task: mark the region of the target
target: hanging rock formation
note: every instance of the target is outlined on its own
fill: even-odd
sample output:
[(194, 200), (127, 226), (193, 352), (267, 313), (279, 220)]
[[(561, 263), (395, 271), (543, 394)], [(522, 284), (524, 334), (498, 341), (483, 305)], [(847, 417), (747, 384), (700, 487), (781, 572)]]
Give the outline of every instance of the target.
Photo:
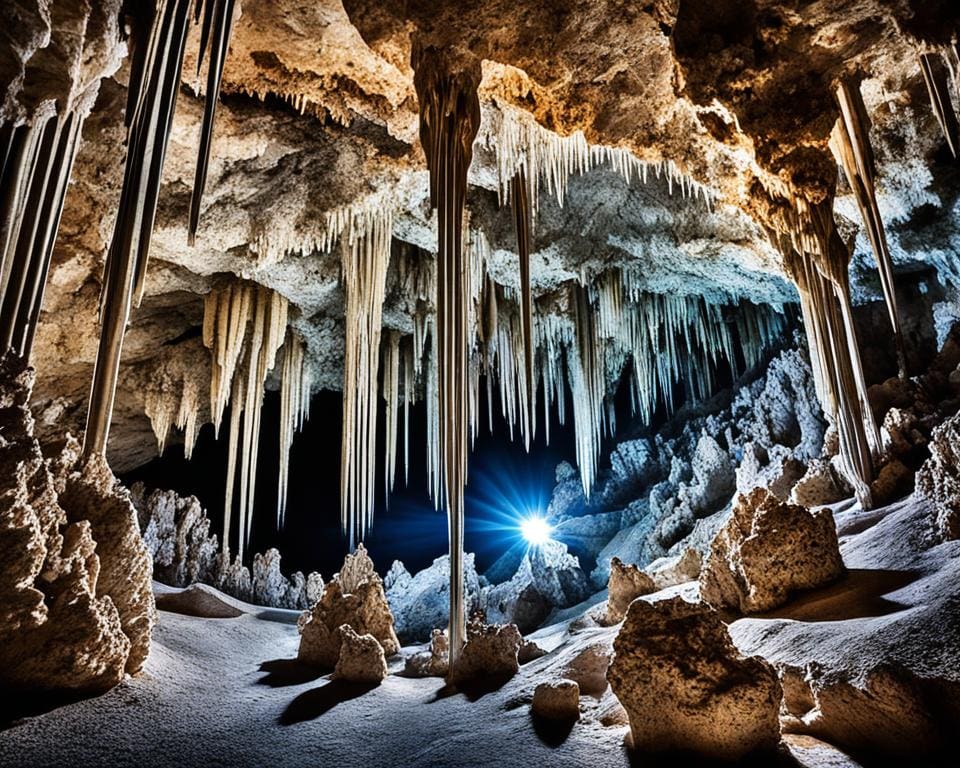
[(775, 669), (758, 657), (744, 657), (736, 650), (719, 615), (706, 605), (688, 603), (678, 597), (655, 603), (635, 600), (614, 643), (615, 655), (608, 673), (610, 685), (629, 715), (633, 747), (640, 752), (684, 752), (711, 759), (736, 760), (753, 753), (774, 751), (780, 740), (779, 713), (782, 691)]
[(3, 533), (1, 537), (3, 614), (0, 618), (0, 676), (5, 687), (38, 691), (103, 690), (119, 683), (126, 674), (138, 674), (147, 658), (155, 612), (150, 580), (150, 560), (139, 534), (135, 511), (125, 490), (120, 487), (102, 458), (80, 461), (78, 443), (69, 436), (60, 456), (45, 460), (33, 435), (34, 422), (27, 405), (34, 375), (19, 358), (7, 354), (0, 363), (0, 444), (0, 464), (3, 468)]
[(328, 669), (336, 667), (343, 642), (339, 628), (345, 624), (357, 635), (372, 635), (381, 646), (386, 657), (396, 654), (400, 647), (394, 628), (392, 615), (384, 593), (383, 584), (363, 546), (359, 545), (354, 553), (346, 556), (343, 567), (324, 587), (321, 597), (311, 610), (302, 615), (299, 626), (301, 636), (298, 657), (304, 663)]
[(714, 539), (700, 575), (700, 593), (703, 600), (716, 608), (729, 607), (748, 613), (768, 611), (785, 603), (792, 593), (825, 585), (839, 578), (844, 571), (832, 514), (828, 509), (809, 511), (802, 507), (781, 501), (764, 489), (757, 489), (746, 496), (740, 496), (734, 504), (733, 514)]

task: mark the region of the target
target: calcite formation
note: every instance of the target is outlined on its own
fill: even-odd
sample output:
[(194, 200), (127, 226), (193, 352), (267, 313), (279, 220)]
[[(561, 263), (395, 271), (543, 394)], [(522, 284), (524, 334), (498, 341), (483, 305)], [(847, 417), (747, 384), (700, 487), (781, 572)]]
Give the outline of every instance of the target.
[(147, 658), (155, 611), (150, 578), (150, 558), (141, 539), (134, 507), (102, 459), (79, 460), (79, 444), (69, 436), (59, 456), (45, 460), (33, 433), (34, 424), (28, 405), (34, 372), (10, 354), (0, 362), (0, 450), (3, 532), (0, 541), (3, 615), (0, 619), (0, 675), (6, 688), (57, 691), (99, 691), (121, 682), (125, 674), (138, 674)]
[(608, 585), (608, 598), (605, 619), (606, 624), (615, 624), (623, 619), (629, 606), (636, 598), (656, 591), (656, 585), (653, 579), (638, 567), (634, 565), (626, 565), (615, 556), (611, 561), (610, 566), (611, 570)]
[(844, 573), (833, 516), (828, 509), (810, 511), (800, 506), (783, 502), (761, 487), (734, 502), (733, 514), (714, 539), (700, 575), (700, 594), (703, 600), (717, 608), (729, 607), (748, 613), (763, 612), (782, 605), (795, 592), (825, 585), (839, 578)]
[(534, 715), (545, 719), (566, 721), (579, 719), (580, 715), (579, 705), (580, 693), (578, 684), (572, 680), (563, 679), (556, 681), (551, 681), (538, 684), (534, 691), (531, 710)]
[(780, 740), (779, 710), (783, 691), (774, 667), (758, 657), (744, 657), (736, 650), (719, 615), (707, 605), (689, 603), (678, 597), (654, 603), (634, 601), (614, 642), (615, 655), (608, 673), (610, 684), (629, 716), (633, 747), (642, 752), (686, 752), (711, 759), (736, 760), (753, 753), (774, 751)]
[(400, 647), (394, 628), (392, 615), (384, 593), (383, 584), (363, 546), (359, 545), (353, 554), (347, 554), (342, 568), (324, 587), (321, 597), (311, 610), (302, 615), (299, 625), (301, 635), (298, 658), (307, 664), (330, 669), (336, 667), (343, 642), (339, 627), (346, 625), (357, 635), (370, 635), (380, 644), (386, 657), (396, 654)]
[(929, 445), (930, 457), (922, 466), (916, 477), (916, 484), (918, 492), (931, 503), (937, 533), (942, 540), (954, 540), (960, 538), (960, 452), (960, 416), (954, 416), (939, 427), (935, 429)]
[(348, 625), (341, 625), (337, 631), (341, 644), (332, 678), (354, 683), (378, 684), (387, 676), (388, 670), (383, 645), (370, 633), (359, 635)]
[(153, 577), (162, 583), (177, 587), (185, 587), (198, 583), (207, 584), (240, 600), (266, 606), (304, 610), (308, 609), (319, 600), (324, 586), (320, 574), (295, 572), (287, 578), (280, 570), (281, 557), (279, 551), (272, 548), (263, 553), (255, 553), (250, 568), (220, 549), (216, 535), (210, 533), (210, 521), (198, 499), (194, 496), (182, 497), (172, 491), (153, 490), (149, 492), (141, 482), (131, 488), (131, 499), (137, 511), (144, 541), (153, 561)]
[(449, 679), (454, 685), (484, 684), (513, 676), (519, 669), (518, 654), (522, 639), (521, 634), (515, 625), (484, 624), (479, 622), (471, 622), (467, 628), (467, 640), (460, 655), (451, 665)]

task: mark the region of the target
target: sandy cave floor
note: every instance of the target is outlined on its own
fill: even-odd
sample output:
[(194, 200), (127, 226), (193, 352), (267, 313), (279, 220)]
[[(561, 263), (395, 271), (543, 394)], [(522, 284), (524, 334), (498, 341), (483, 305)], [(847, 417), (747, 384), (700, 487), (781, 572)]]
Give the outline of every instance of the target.
[[(616, 703), (609, 691), (601, 698), (582, 696), (582, 719), (571, 727), (550, 727), (531, 718), (529, 703), (536, 683), (560, 676), (564, 664), (590, 643), (610, 643), (618, 628), (600, 628), (576, 618), (585, 608), (563, 612), (564, 620), (531, 636), (551, 653), (524, 666), (516, 677), (490, 692), (451, 693), (438, 678), (415, 679), (392, 674), (376, 689), (347, 685), (297, 663), (296, 612), (256, 608), (221, 598), (249, 612), (233, 618), (204, 618), (161, 610), (145, 672), (103, 695), (24, 714), (25, 707), (0, 723), (0, 766), (92, 765), (171, 766), (219, 765), (232, 766), (277, 764), (373, 768), (380, 766), (606, 766), (657, 765), (659, 761), (632, 756), (625, 746), (626, 725), (604, 725)], [(921, 555), (926, 565), (905, 581), (898, 573), (921, 553), (908, 540), (923, 510), (906, 501), (878, 513), (837, 512), (843, 552), (851, 573), (843, 582), (800, 598), (775, 616), (737, 621), (731, 630), (742, 650), (764, 645), (765, 655), (779, 656), (841, 653), (854, 637), (912, 624), (930, 597), (949, 584), (955, 593), (960, 548), (943, 545)], [(859, 764), (827, 744), (805, 736), (785, 736), (780, 765), (855, 766)], [(402, 657), (393, 659), (391, 673), (402, 671)], [(694, 590), (694, 584), (673, 588), (673, 593)]]

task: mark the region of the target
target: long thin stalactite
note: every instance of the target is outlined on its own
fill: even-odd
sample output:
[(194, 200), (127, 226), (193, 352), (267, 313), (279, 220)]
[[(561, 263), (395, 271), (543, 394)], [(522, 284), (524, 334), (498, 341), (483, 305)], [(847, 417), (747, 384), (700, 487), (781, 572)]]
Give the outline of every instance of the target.
[(877, 200), (875, 182), (875, 162), (869, 136), (870, 122), (858, 83), (844, 79), (838, 86), (836, 94), (841, 114), (831, 134), (830, 147), (845, 175), (852, 190), (877, 262), (879, 274), (893, 332), (900, 377), (906, 378), (906, 357), (896, 295), (892, 260)]
[(511, 198), (517, 237), (519, 268), (521, 316), (521, 336), (523, 347), (523, 392), (524, 400), (522, 407), (521, 428), (527, 452), (536, 433), (536, 405), (535, 401), (536, 383), (534, 368), (533, 303), (531, 288), (530, 261), (531, 243), (531, 217), (529, 195), (529, 186), (522, 165), (511, 181)]
[(412, 60), (420, 112), (420, 138), (425, 151), (430, 178), (431, 204), (438, 212), (438, 245), (435, 343), (437, 348), (439, 437), (442, 475), (447, 510), (450, 557), (450, 598), (449, 659), (451, 668), (456, 666), (465, 637), (463, 561), (464, 489), (467, 474), (469, 331), (468, 314), (470, 298), (469, 266), (464, 258), (463, 221), (467, 184), (467, 172), (472, 158), (472, 145), (480, 125), (480, 108), (477, 92), (482, 74), (477, 61), (467, 68), (453, 62), (449, 52), (423, 47), (415, 42)]

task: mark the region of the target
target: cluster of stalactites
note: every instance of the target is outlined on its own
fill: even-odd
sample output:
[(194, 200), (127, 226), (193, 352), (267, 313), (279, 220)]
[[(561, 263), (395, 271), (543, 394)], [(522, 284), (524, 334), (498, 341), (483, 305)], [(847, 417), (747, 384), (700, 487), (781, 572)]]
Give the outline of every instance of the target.
[(894, 284), (893, 265), (877, 200), (875, 184), (875, 162), (869, 137), (870, 123), (858, 83), (846, 78), (840, 82), (837, 89), (837, 100), (840, 111), (840, 116), (831, 134), (830, 148), (844, 172), (855, 199), (877, 262), (882, 287), (894, 335), (900, 377), (906, 377), (906, 358)]
[(521, 168), (525, 169), (530, 189), (531, 215), (536, 218), (540, 185), (545, 185), (548, 193), (553, 195), (561, 207), (566, 197), (569, 179), (572, 174), (584, 174), (597, 167), (606, 166), (622, 176), (630, 184), (635, 178), (646, 184), (651, 176), (657, 179), (665, 179), (670, 194), (677, 188), (685, 198), (702, 199), (709, 208), (715, 202), (715, 193), (682, 172), (673, 161), (643, 162), (627, 149), (600, 145), (590, 145), (580, 130), (566, 136), (561, 136), (538, 124), (531, 114), (498, 102), (497, 108), (486, 111), (479, 139), (482, 145), (496, 153), (501, 205), (510, 199), (510, 184)]
[(850, 252), (837, 231), (832, 210), (832, 197), (814, 205), (799, 197), (785, 207), (780, 228), (771, 234), (785, 258), (785, 265), (798, 290), (817, 394), (825, 413), (838, 429), (842, 466), (863, 508), (869, 508), (872, 503), (870, 487), (874, 476), (874, 461), (881, 451), (880, 436), (869, 404), (853, 317), (848, 274)]
[(311, 390), (311, 371), (305, 360), (305, 345), (301, 336), (294, 331), (288, 328), (283, 348), (280, 388), (280, 422), (279, 445), (280, 451), (277, 508), (277, 525), (279, 530), (284, 527), (289, 473), (289, 457), (295, 433), (301, 430), (304, 423), (309, 417)]
[(89, 402), (84, 447), (84, 454), (105, 453), (124, 337), (133, 302), (139, 303), (144, 290), (149, 253), (166, 152), (180, 87), (185, 46), (193, 7), (195, 23), (202, 19), (200, 66), (210, 49), (205, 107), (189, 221), (189, 239), (192, 244), (197, 229), (212, 139), (212, 131), (222, 71), (229, 43), (235, 0), (160, 0), (152, 10), (145, 4), (131, 6), (132, 52), (125, 118), (128, 130), (124, 178), (114, 229), (106, 259), (100, 302), (101, 331)]
[(919, 55), (920, 66), (930, 98), (932, 109), (954, 158), (960, 157), (960, 118), (957, 113), (955, 103), (960, 104), (960, 49), (955, 41), (951, 44), (938, 49), (922, 50)]
[(341, 465), (341, 529), (349, 538), (351, 548), (364, 538), (372, 523), (375, 500), (374, 485), (376, 462), (377, 391), (382, 323), (382, 312), (392, 239), (392, 217), (374, 216), (355, 233), (351, 228), (342, 245), (342, 278), (345, 297), (345, 339)]
[(231, 404), (228, 443), (228, 461), (224, 508), (224, 551), (228, 550), (237, 464), (239, 463), (240, 489), (238, 537), (238, 553), (241, 558), (251, 530), (255, 498), (257, 458), (262, 404), (267, 375), (274, 367), (277, 355), (287, 332), (287, 299), (265, 287), (233, 281), (212, 290), (205, 301), (203, 340), (212, 357), (210, 392), (212, 420), (218, 428), (227, 402)]
[[(714, 391), (717, 372), (727, 366), (734, 376), (761, 363), (764, 352), (781, 340), (787, 320), (781, 308), (747, 302), (715, 304), (698, 297), (644, 292), (640, 276), (631, 269), (608, 271), (588, 287), (572, 284), (568, 300), (571, 318), (551, 313), (538, 313), (533, 324), (534, 381), (542, 386), (543, 422), (547, 444), (553, 408), (563, 425), (567, 406), (566, 387), (571, 391), (578, 463), (585, 493), (593, 486), (603, 436), (616, 433), (612, 391), (621, 370), (630, 361), (629, 383), (631, 414), (649, 425), (659, 405), (672, 413), (676, 386), (681, 383), (688, 401), (706, 400)], [(526, 443), (527, 435), (524, 417), (528, 390), (521, 329), (522, 303), (517, 291), (494, 282), (484, 269), (489, 247), (481, 231), (472, 231), (467, 250), (471, 287), (468, 318), (472, 329), (468, 383), (468, 434), (475, 439), (480, 423), (481, 376), (485, 378), (489, 430), (493, 432), (493, 415), (497, 400), (512, 440), (517, 432)], [(429, 313), (415, 317), (413, 336), (403, 338), (392, 330), (383, 346), (383, 395), (387, 402), (387, 459), (389, 491), (399, 439), (397, 408), (402, 399), (404, 414), (421, 391), (427, 402), (427, 452), (428, 488), (436, 501), (439, 493), (439, 448), (436, 369), (432, 356), (434, 331)], [(404, 417), (405, 456), (409, 455), (409, 421)]]
[(9, 123), (0, 125), (0, 246), (0, 352), (12, 351), (23, 358), (29, 356), (40, 313), (47, 274), (63, 207), (64, 199), (86, 112), (82, 110), (54, 113), (52, 104), (48, 104), (29, 124), (16, 125)]

